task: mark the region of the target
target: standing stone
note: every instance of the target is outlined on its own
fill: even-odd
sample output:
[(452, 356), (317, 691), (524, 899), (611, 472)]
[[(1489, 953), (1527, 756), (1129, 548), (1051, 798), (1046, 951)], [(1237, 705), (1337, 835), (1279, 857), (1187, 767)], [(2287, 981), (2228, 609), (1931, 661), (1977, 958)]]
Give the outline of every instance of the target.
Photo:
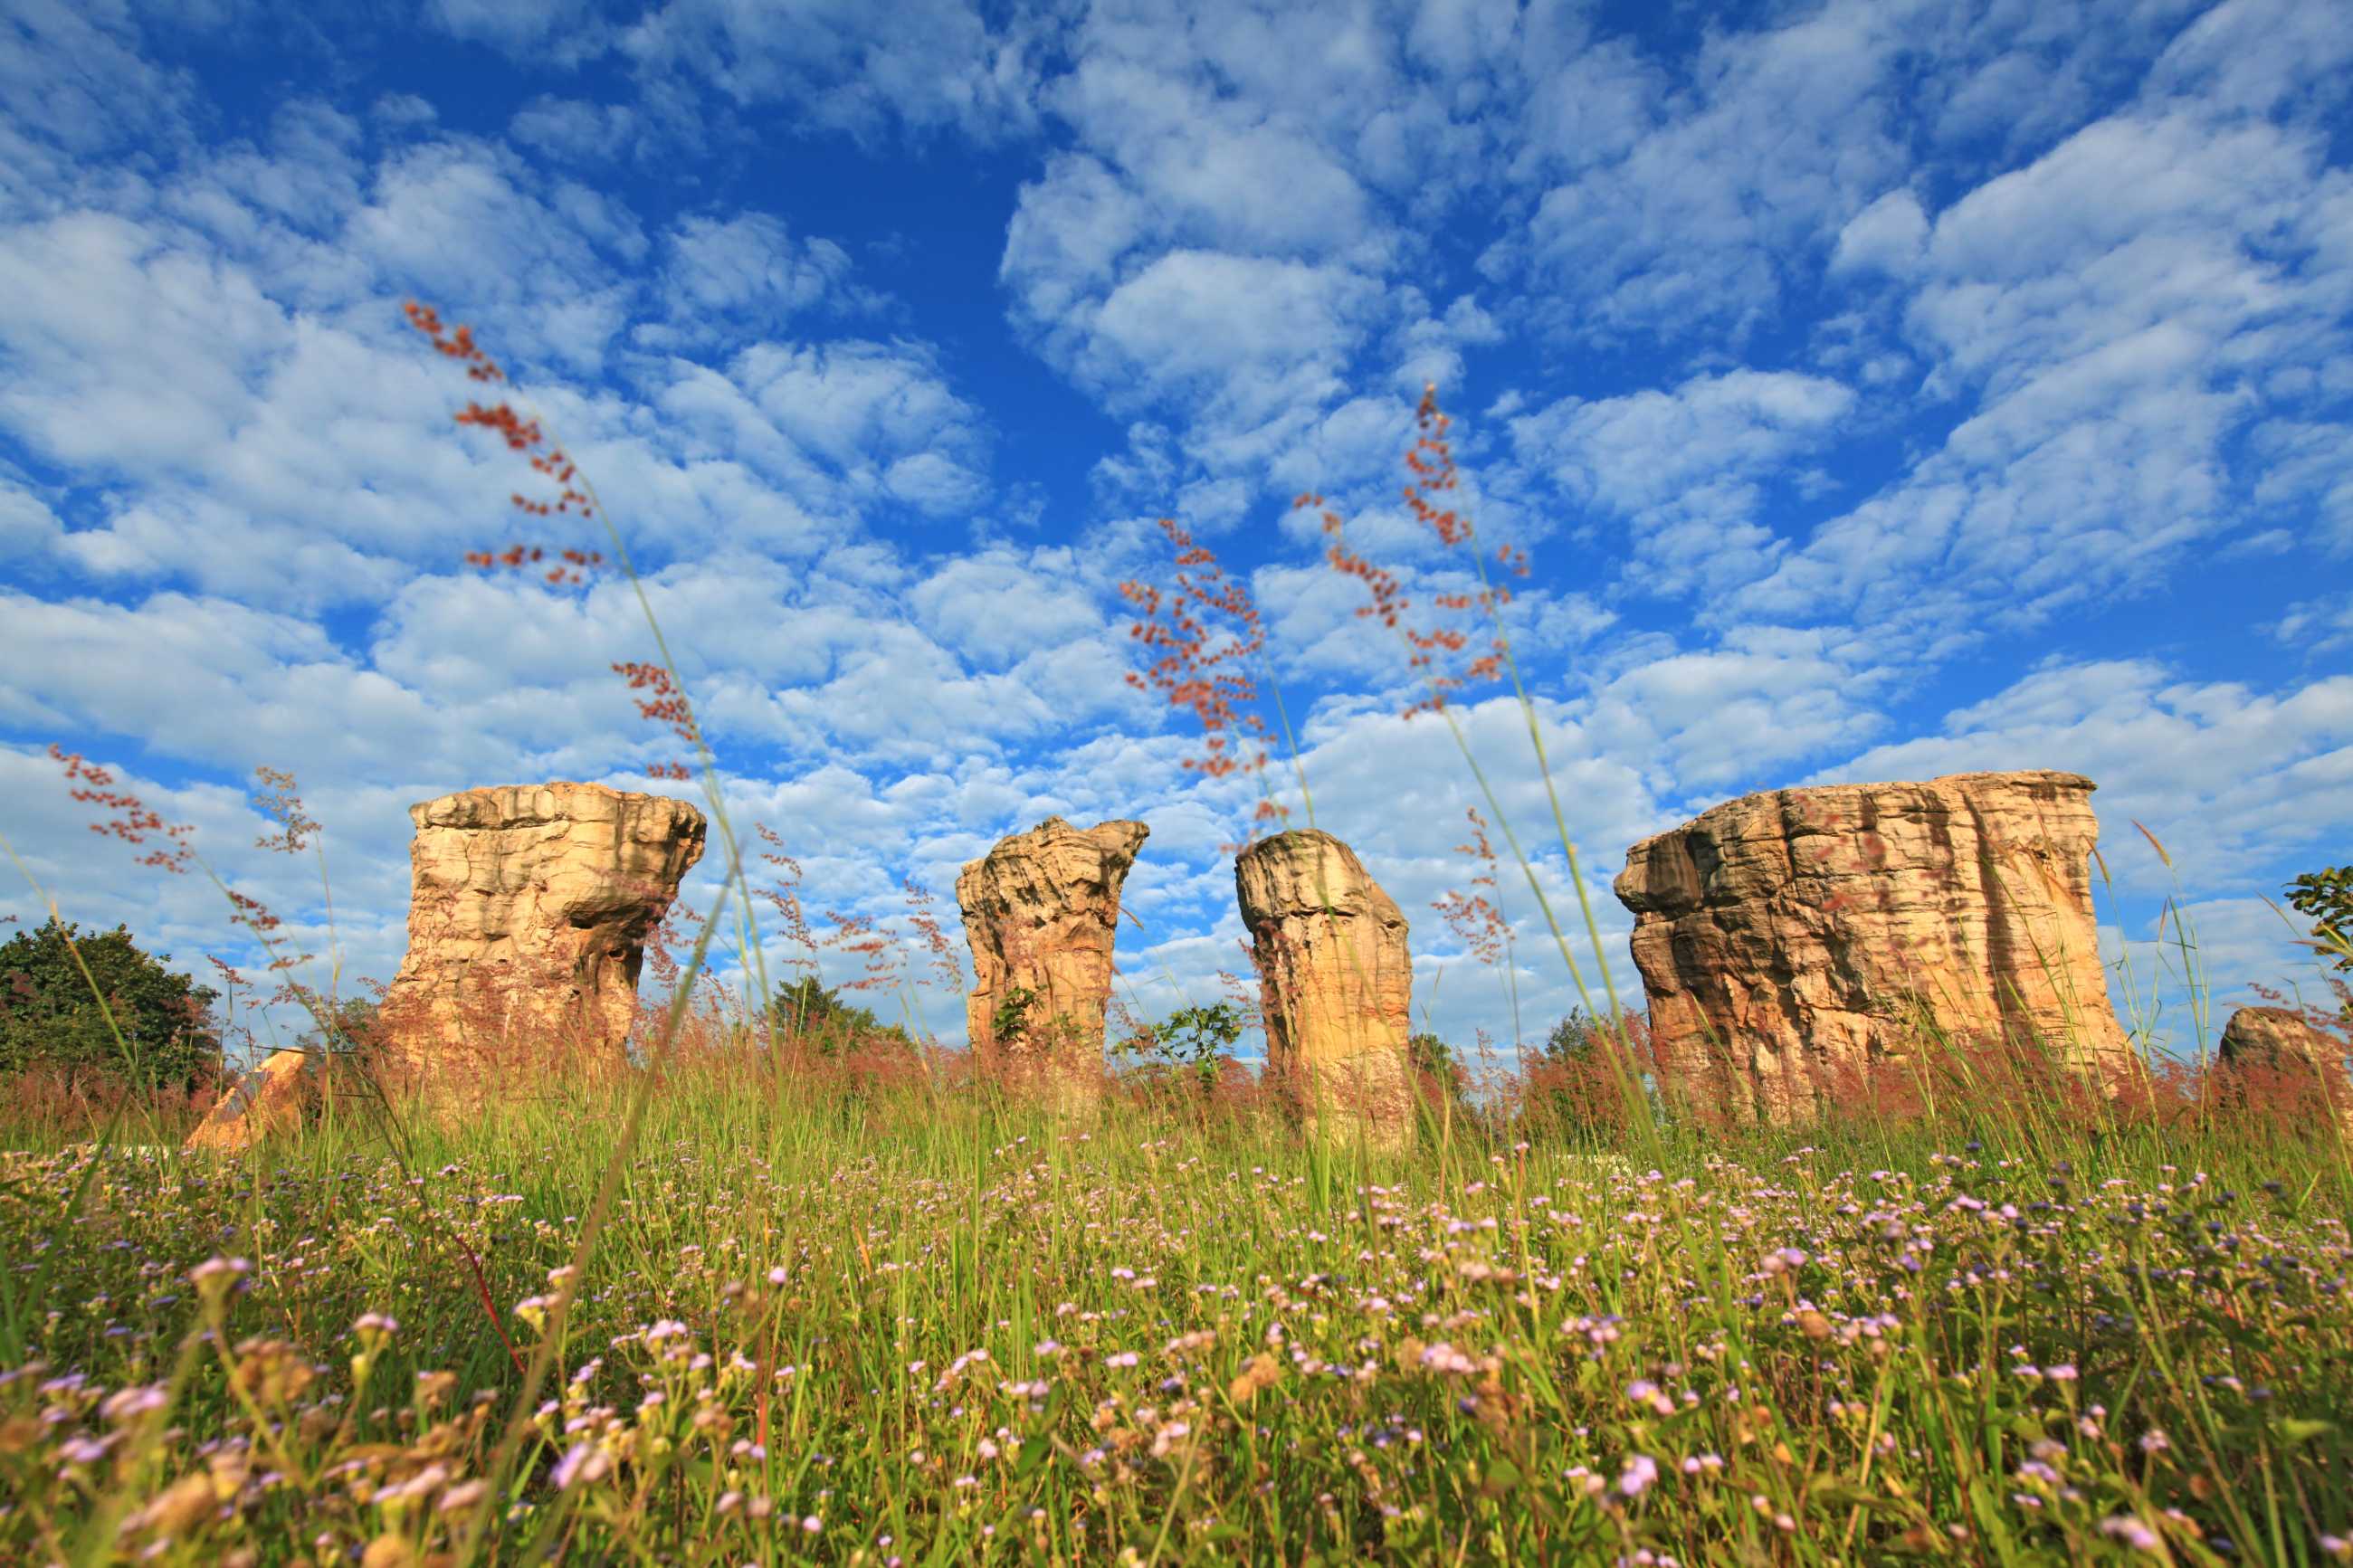
[(2237, 1009), (2227, 1022), (2220, 1041), (2218, 1055), (2234, 1097), (2261, 1099), (2280, 1105), (2292, 1118), (2310, 1124), (2337, 1127), (2353, 1135), (2353, 1086), (2347, 1074), (2348, 1046), (2291, 1008), (2251, 1006)]
[(1952, 1040), (2036, 1040), (2109, 1092), (2134, 1068), (2135, 1056), (2109, 1005), (2090, 898), (2089, 858), (2098, 836), (2088, 779), (2070, 773), (2030, 771), (1960, 774), (1927, 781), (1764, 791), (1712, 808), (1692, 822), (1634, 845), (1614, 890), (1636, 917), (1631, 949), (1648, 993), (1652, 1039), (1669, 1086), (1746, 1119), (1802, 1122), (1857, 1075), (1915, 1051), (1927, 1026)]
[(185, 1142), (184, 1148), (234, 1154), (242, 1152), (273, 1131), (290, 1131), (301, 1123), (311, 1090), (307, 1068), (311, 1055), (301, 1049), (274, 1050), (258, 1068), (241, 1076), (216, 1102)]
[[(984, 858), (965, 865), (956, 881), (956, 895), (974, 963), (976, 984), (966, 1002), (970, 1045), (992, 1071), (1035, 1070), (1046, 1074), (1059, 1100), (1074, 1106), (1096, 1099), (1103, 1084), (1105, 1017), (1113, 973), (1113, 955), (1122, 887), (1149, 829), (1140, 821), (1109, 821), (1083, 832), (1051, 816), (1036, 828), (1001, 839)], [(1016, 992), (1029, 994), (1027, 1005), (1018, 1003)]]
[(409, 950), (379, 1012), (386, 1036), (411, 1070), (439, 1080), (461, 1069), (494, 1075), (505, 1056), (557, 1042), (592, 1054), (618, 1052), (633, 1022), (644, 944), (702, 851), (707, 824), (695, 806), (670, 798), (565, 782), (468, 790), (414, 805)]
[(1260, 841), (1237, 856), (1235, 872), (1239, 902), (1261, 981), (1270, 1071), (1304, 1100), (1310, 1118), (1328, 1131), (1352, 1135), (1360, 1129), (1376, 1145), (1398, 1147), (1410, 1135), (1413, 1099), (1408, 1053), (1411, 976), (1408, 924), (1396, 902), (1378, 887), (1346, 844), (1318, 829), (1290, 830)]

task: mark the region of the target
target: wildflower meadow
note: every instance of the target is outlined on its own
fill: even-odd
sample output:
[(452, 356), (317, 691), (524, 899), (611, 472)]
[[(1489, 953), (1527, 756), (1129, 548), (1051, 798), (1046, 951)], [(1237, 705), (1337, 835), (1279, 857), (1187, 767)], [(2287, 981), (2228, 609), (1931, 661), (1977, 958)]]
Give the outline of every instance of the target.
[[(1810, 1126), (1751, 1126), (1662, 1090), (1628, 976), (1595, 936), (1593, 896), (1554, 793), (1545, 823), (1514, 821), (1488, 790), (1444, 917), (1492, 964), (1515, 939), (1494, 905), (1516, 877), (1585, 1002), (1577, 1024), (1505, 1065), (1418, 1038), (1412, 1134), (1404, 1149), (1314, 1134), (1218, 1051), (1233, 1032), (1206, 1006), (1181, 1023), (1198, 1052), (1125, 1063), (1091, 1111), (1057, 1110), (891, 1009), (906, 955), (853, 916), (812, 932), (786, 838), (728, 816), (720, 770), (663, 626), (657, 660), (615, 668), (678, 752), (649, 773), (702, 786), (723, 892), (657, 932), (629, 1052), (584, 1058), (557, 1039), (501, 1038), (455, 1099), (404, 1085), (254, 900), (221, 889), (277, 972), (262, 982), (316, 1020), (320, 1103), (238, 1155), (181, 1151), (211, 1090), (20, 1093), (0, 1120), (0, 1557), (11, 1562), (319, 1564), (1546, 1562), (1651, 1565), (1873, 1562), (2302, 1563), (2353, 1559), (2353, 1165), (2331, 1118), (2198, 1063), (2155, 1064), (2133, 1093), (2087, 1096), (2031, 1047), (1933, 1039)], [(1259, 676), (1260, 612), (1209, 549), (1170, 522), (1171, 577), (1130, 584), (1141, 684), (1198, 725), (1202, 773), (1261, 777), (1255, 835), (1314, 811), (1280, 694)], [(1470, 687), (1526, 692), (1503, 616), (1522, 557), (1453, 506), (1454, 456), (1433, 388), (1409, 459), (1409, 507), (1480, 586), (1422, 604), (1354, 544), (1339, 510), (1299, 498), (1419, 684), (1419, 721), (1447, 727)], [(478, 571), (633, 574), (624, 526), (471, 333), (414, 304), (410, 322), (479, 392), (456, 416), (529, 463), (513, 503), (529, 523), (575, 530), (476, 552)], [(94, 764), (60, 752), (64, 786), (159, 877), (206, 878), (202, 847)], [(765, 972), (760, 921), (865, 967), (845, 988)], [(268, 774), (281, 851), (302, 855), (316, 834), (290, 774)], [(1547, 831), (1569, 872), (1563, 899), (1529, 868)], [(955, 973), (956, 952), (912, 884), (933, 961)]]

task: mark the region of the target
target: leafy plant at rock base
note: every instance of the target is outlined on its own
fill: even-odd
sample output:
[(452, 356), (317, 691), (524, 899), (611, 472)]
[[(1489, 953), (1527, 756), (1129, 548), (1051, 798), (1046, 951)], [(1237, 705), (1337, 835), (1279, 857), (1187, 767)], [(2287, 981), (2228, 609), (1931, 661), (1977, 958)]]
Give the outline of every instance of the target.
[[(220, 994), (168, 967), (170, 953), (149, 954), (139, 947), (125, 926), (99, 935), (82, 935), (76, 925), (52, 918), (36, 931), (19, 933), (0, 949), (0, 1072), (14, 1073), (36, 1067), (61, 1070), (69, 1077), (94, 1076), (144, 1089), (195, 1087), (216, 1078), (222, 1068), (222, 1042), (208, 1013)], [(87, 980), (72, 954), (76, 945), (90, 973)], [(92, 982), (108, 1000), (104, 1010), (92, 992)]]
[(1149, 1067), (1161, 1068), (1190, 1080), (1193, 1092), (1206, 1099), (1216, 1088), (1221, 1073), (1221, 1061), (1242, 1035), (1244, 1024), (1240, 1011), (1229, 1002), (1182, 1007), (1159, 1023), (1138, 1030), (1124, 1043), (1127, 1051), (1145, 1058)]
[(1039, 998), (1030, 988), (1016, 986), (1010, 989), (991, 1016), (990, 1032), (993, 1042), (1001, 1048), (1027, 1039), (1029, 1031), (1029, 1016)]

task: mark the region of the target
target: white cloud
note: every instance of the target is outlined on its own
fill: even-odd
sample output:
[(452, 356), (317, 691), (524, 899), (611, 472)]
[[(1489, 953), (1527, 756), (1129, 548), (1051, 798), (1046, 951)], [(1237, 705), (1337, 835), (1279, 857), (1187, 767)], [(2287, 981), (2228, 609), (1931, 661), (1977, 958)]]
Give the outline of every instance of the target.
[(1917, 263), (1929, 234), (1928, 223), (1916, 196), (1907, 189), (1897, 189), (1877, 199), (1854, 216), (1841, 229), (1830, 266), (1833, 273), (1874, 270), (1900, 276), (1909, 272)]
[(1671, 392), (1647, 391), (1591, 402), (1571, 397), (1508, 421), (1514, 451), (1522, 462), (1540, 468), (1573, 500), (1598, 504), (1634, 521), (1641, 588), (1661, 594), (1730, 588), (1768, 572), (1780, 549), (1777, 531), (1764, 517), (1767, 480), (1798, 457), (1820, 447), (1854, 409), (1854, 394), (1839, 382), (1795, 373), (1742, 370), (1693, 377)]

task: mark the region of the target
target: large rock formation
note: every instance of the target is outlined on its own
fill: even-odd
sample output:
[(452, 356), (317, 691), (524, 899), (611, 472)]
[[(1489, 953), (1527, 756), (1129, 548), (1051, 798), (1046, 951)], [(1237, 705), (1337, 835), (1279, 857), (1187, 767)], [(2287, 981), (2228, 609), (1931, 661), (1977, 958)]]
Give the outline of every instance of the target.
[(1395, 1146), (1410, 1132), (1412, 1099), (1408, 1051), (1411, 977), (1407, 923), (1397, 903), (1377, 885), (1346, 844), (1318, 829), (1282, 832), (1250, 847), (1235, 859), (1236, 890), (1261, 981), (1270, 1070), (1302, 1098), (1311, 1117), (1328, 1130), (1350, 1134), (1361, 1129), (1374, 1142)]
[(2220, 1040), (2219, 1054), (2233, 1097), (2262, 1102), (2284, 1111), (2291, 1119), (2325, 1126), (2330, 1123), (2353, 1135), (2353, 1085), (2347, 1073), (2348, 1044), (2314, 1025), (2296, 1010), (2252, 1005), (2236, 1010), (2228, 1021)]
[(2066, 1065), (2112, 1089), (2135, 1060), (2110, 1005), (2096, 946), (2087, 861), (2098, 836), (2088, 778), (2063, 772), (1965, 773), (1931, 781), (1766, 791), (1713, 807), (1691, 823), (1633, 845), (1615, 891), (1636, 918), (1631, 948), (1649, 994), (1651, 1029), (1663, 1078), (1741, 1118), (1805, 1120), (1860, 1072), (1916, 1050), (1924, 1039), (2040, 1041)]
[(987, 856), (962, 868), (955, 891), (974, 962), (976, 984), (966, 1002), (970, 1044), (993, 1071), (1030, 1068), (1043, 1073), (1064, 1102), (1083, 1102), (1099, 1093), (1103, 1075), (1103, 1042), (1121, 889), (1149, 828), (1138, 821), (1110, 821), (1082, 832), (1051, 816), (1036, 828), (1001, 839)]
[(430, 1079), (464, 1071), (492, 1072), (516, 1051), (556, 1045), (594, 1052), (617, 1050), (632, 1025), (644, 944), (702, 851), (706, 827), (702, 814), (686, 802), (576, 782), (469, 789), (414, 806), (409, 950), (379, 1014), (387, 1038), (411, 1068)]
[(273, 1131), (290, 1131), (301, 1123), (312, 1090), (308, 1071), (310, 1054), (299, 1049), (281, 1049), (273, 1052), (257, 1068), (242, 1076), (216, 1102), (183, 1145), (187, 1149), (227, 1153), (240, 1153)]

